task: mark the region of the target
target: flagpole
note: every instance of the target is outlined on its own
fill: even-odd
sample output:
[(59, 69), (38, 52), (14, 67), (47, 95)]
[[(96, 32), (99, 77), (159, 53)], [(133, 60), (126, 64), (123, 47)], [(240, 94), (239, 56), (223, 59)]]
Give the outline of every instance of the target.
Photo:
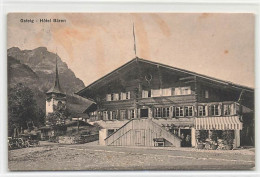
[(133, 31), (134, 43), (134, 47), (135, 57), (137, 57), (136, 50), (136, 44), (135, 33), (134, 22), (133, 24)]

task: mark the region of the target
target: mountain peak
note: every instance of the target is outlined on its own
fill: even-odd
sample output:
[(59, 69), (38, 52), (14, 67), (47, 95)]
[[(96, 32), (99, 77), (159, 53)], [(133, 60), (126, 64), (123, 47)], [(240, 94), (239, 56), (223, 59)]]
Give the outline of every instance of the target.
[(39, 76), (41, 85), (39, 88), (43, 91), (48, 91), (53, 85), (55, 78), (55, 62), (57, 57), (57, 59), (59, 71), (60, 83), (65, 93), (71, 94), (85, 87), (84, 83), (79, 79), (76, 77), (73, 71), (69, 69), (66, 63), (62, 61), (62, 59), (56, 54), (48, 51), (46, 47), (39, 47), (32, 50), (21, 50), (18, 48), (13, 48), (15, 47), (8, 49), (8, 56), (10, 56), (18, 60), (23, 64), (27, 65), (28, 66)]
[(47, 51), (47, 47), (39, 47), (37, 48), (33, 49), (36, 51)]
[(16, 47), (12, 47), (7, 50), (8, 53), (13, 52), (21, 52), (20, 48)]

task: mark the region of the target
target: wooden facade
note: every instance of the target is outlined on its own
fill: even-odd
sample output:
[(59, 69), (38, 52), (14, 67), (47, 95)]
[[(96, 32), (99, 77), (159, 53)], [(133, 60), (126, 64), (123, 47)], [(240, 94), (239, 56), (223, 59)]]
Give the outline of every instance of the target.
[[(194, 123), (196, 118), (228, 116), (239, 116), (241, 121), (244, 114), (241, 107), (248, 108), (246, 126), (252, 126), (254, 123), (254, 89), (217, 79), (165, 65), (138, 58), (135, 58), (129, 62), (78, 92), (77, 94), (83, 97), (93, 100), (97, 105), (95, 111), (87, 112), (91, 116), (90, 121), (101, 121), (105, 122), (122, 121), (134, 119), (152, 119), (153, 124), (157, 120), (164, 120), (165, 123), (157, 123), (163, 131), (166, 130), (173, 135), (171, 138), (167, 137), (169, 142), (173, 141), (175, 135), (180, 137), (182, 134), (189, 135), (194, 139), (195, 133), (195, 128)], [(128, 139), (133, 136), (133, 131), (136, 131), (137, 123), (135, 126), (128, 130), (128, 125), (121, 129), (115, 126), (113, 134), (113, 137), (120, 137)], [(106, 133), (104, 139), (106, 139), (106, 145), (130, 145), (118, 139), (114, 143), (110, 142), (111, 138), (109, 138), (111, 133)], [(149, 133), (149, 128), (144, 131), (145, 137), (154, 137)], [(144, 145), (151, 146), (151, 138)], [(246, 133), (242, 136), (252, 136), (254, 135)], [(180, 119), (185, 120), (181, 124)], [(103, 124), (104, 130), (107, 127)], [(123, 132), (128, 135), (122, 135)], [(195, 146), (194, 141), (192, 146)]]
[(112, 134), (105, 139), (106, 145), (121, 146), (154, 146), (154, 139), (157, 138), (164, 138), (169, 141), (168, 143), (169, 145), (173, 145), (176, 147), (180, 147), (181, 145), (181, 140), (177, 136), (173, 135), (169, 132), (166, 130), (161, 128), (161, 126), (154, 122), (150, 119), (132, 119), (123, 126), (118, 129), (117, 132)]

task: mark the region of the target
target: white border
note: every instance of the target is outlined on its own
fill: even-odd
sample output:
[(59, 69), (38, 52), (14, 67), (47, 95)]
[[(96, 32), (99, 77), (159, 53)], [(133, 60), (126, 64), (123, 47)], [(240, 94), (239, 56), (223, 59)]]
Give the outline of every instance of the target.
[(205, 12), (244, 13), (255, 13), (256, 24), (255, 31), (255, 71), (256, 75), (255, 80), (255, 89), (256, 101), (255, 108), (259, 108), (259, 84), (260, 84), (258, 67), (260, 69), (259, 62), (259, 24), (260, 0), (187, 0), (124, 0), (74, 0), (54, 0), (56, 1), (48, 0), (8, 0), (0, 0), (1, 16), (0, 23), (1, 39), (0, 37), (1, 57), (0, 74), (1, 78), (0, 101), (0, 143), (0, 175), (3, 176), (80, 176), (101, 176), (105, 175), (112, 176), (130, 176), (134, 175), (143, 176), (157, 176), (161, 175), (168, 176), (220, 176), (226, 175), (231, 176), (256, 176), (260, 175), (259, 154), (259, 140), (257, 139), (260, 132), (258, 129), (260, 124), (259, 114), (259, 110), (256, 109), (255, 123), (256, 127), (256, 171), (246, 171), (158, 171), (114, 172), (102, 172), (82, 171), (70, 172), (66, 171), (60, 172), (7, 172), (7, 162), (8, 158), (7, 153), (7, 76), (7, 62), (6, 58), (7, 46), (7, 20), (6, 22), (7, 13), (12, 12), (186, 12), (190, 13), (197, 12)]

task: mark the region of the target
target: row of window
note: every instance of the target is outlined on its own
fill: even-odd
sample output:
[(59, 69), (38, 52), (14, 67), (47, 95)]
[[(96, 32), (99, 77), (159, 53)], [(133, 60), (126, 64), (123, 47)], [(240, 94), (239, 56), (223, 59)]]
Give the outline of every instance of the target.
[[(119, 120), (129, 119), (133, 119), (135, 117), (135, 113), (134, 109), (130, 110), (120, 110), (118, 115), (118, 111), (108, 111), (98, 112), (98, 114), (100, 114), (101, 119), (104, 120), (116, 120), (121, 119)], [(94, 113), (96, 114), (91, 113), (92, 116), (97, 116), (97, 112)], [(120, 113), (120, 118), (119, 116)]]
[[(159, 89), (143, 90), (142, 93), (142, 98), (158, 97), (167, 96), (185, 95), (190, 95), (192, 92), (190, 87), (179, 87), (175, 88), (169, 88)], [(113, 101), (122, 100), (126, 100), (130, 99), (130, 92), (120, 92), (122, 93), (117, 93), (107, 94), (106, 97), (106, 101)], [(204, 90), (204, 94), (205, 98), (209, 98), (209, 92), (208, 90)]]
[[(178, 107), (162, 107), (154, 108), (153, 111), (153, 117), (157, 118), (182, 117), (191, 117), (195, 115), (194, 110), (194, 106), (180, 106)], [(235, 104), (226, 104), (222, 106), (223, 105), (217, 104), (213, 104), (215, 105), (208, 105), (210, 106), (204, 105), (199, 105), (197, 110), (198, 112), (198, 116), (202, 117), (203, 116), (217, 116), (224, 115), (226, 116), (231, 115), (235, 115), (236, 111)], [(100, 115), (101, 119), (106, 120), (111, 120), (122, 119), (120, 120), (127, 119), (131, 119), (137, 117), (136, 114), (137, 114), (135, 110), (131, 108), (131, 110), (110, 111), (108, 111), (98, 112)], [(94, 113), (91, 113), (92, 116), (97, 116), (97, 112), (92, 112)]]
[[(224, 104), (223, 107), (219, 104), (215, 104), (210, 106), (202, 105), (198, 106), (198, 116), (215, 116), (226, 115), (224, 116), (231, 115), (235, 115), (236, 113), (236, 109), (234, 104)], [(175, 116), (177, 117), (192, 116), (194, 115), (193, 106), (187, 106), (183, 107), (176, 107), (175, 112)], [(223, 108), (223, 113), (222, 111)]]
[(124, 92), (126, 93), (122, 92), (121, 93), (117, 93), (107, 94), (106, 97), (106, 101), (113, 101), (122, 100), (126, 100), (130, 99), (130, 92)]
[(191, 88), (189, 87), (179, 87), (175, 88), (171, 88), (157, 89), (152, 89), (148, 91), (147, 90), (143, 90), (142, 93), (142, 98), (157, 97), (165, 96), (182, 95), (190, 95), (191, 93)]
[[(190, 95), (191, 93), (191, 88), (189, 87), (178, 87), (176, 88), (155, 89), (152, 89), (148, 91), (147, 90), (143, 90), (142, 93), (142, 98), (157, 97), (165, 96), (182, 95)], [(125, 100), (130, 99), (130, 92), (120, 92), (122, 93), (117, 93), (107, 94), (106, 97), (106, 101), (110, 101)]]

